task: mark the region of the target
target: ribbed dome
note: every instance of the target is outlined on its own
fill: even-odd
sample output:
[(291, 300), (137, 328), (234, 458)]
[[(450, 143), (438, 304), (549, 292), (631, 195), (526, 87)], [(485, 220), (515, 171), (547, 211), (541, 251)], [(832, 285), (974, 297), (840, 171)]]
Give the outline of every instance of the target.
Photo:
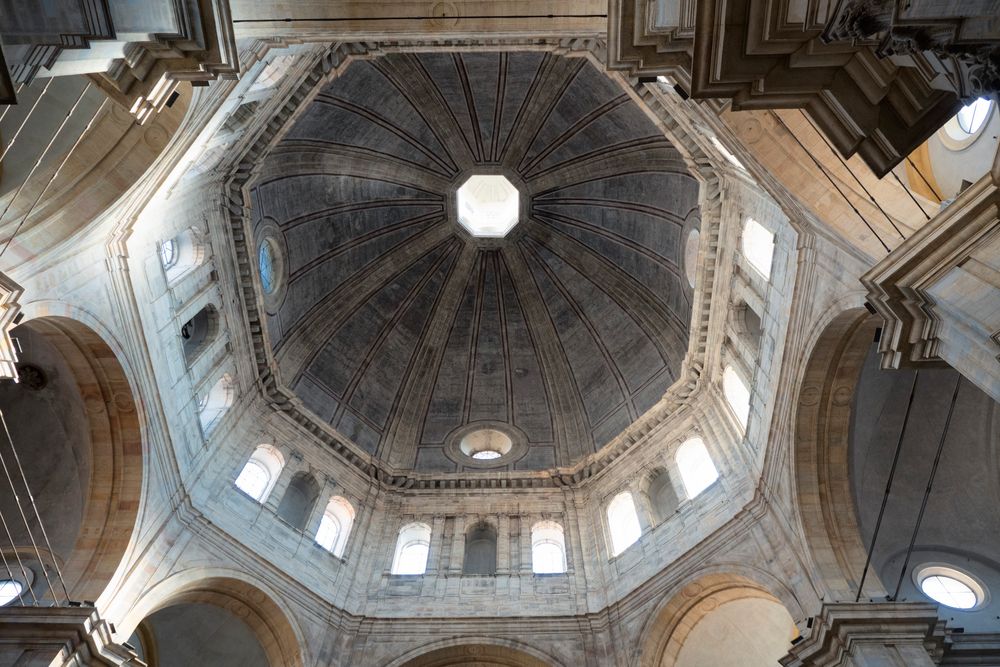
[[(266, 298), (269, 336), (284, 382), (321, 418), (368, 451), (399, 467), (451, 471), (467, 464), (455, 443), (478, 425), (502, 430), (516, 442), (510, 453), (491, 462), (526, 470), (570, 464), (607, 443), (658, 400), (677, 375), (687, 346), (691, 294), (681, 266), (686, 231), (697, 224), (697, 185), (675, 150), (622, 86), (586, 60), (533, 52), (477, 53), (394, 54), (355, 62), (322, 89), (266, 159), (251, 197), (256, 237), (280, 255), (279, 288)], [(457, 222), (455, 190), (475, 174), (503, 175), (519, 190), (521, 217), (504, 238), (474, 238)]]

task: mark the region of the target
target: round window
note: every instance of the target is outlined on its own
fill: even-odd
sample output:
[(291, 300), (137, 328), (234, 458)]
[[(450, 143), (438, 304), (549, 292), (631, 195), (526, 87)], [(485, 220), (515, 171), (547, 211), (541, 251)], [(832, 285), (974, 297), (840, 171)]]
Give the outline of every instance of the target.
[(685, 274), (690, 286), (694, 288), (696, 279), (698, 253), (700, 242), (700, 232), (696, 229), (692, 229), (689, 233), (685, 243), (684, 254), (684, 266)]
[(266, 294), (272, 294), (276, 288), (275, 263), (275, 251), (273, 245), (269, 240), (265, 239), (260, 244), (258, 250), (258, 266), (262, 287)]
[(485, 460), (498, 459), (510, 451), (513, 445), (511, 437), (499, 430), (491, 428), (482, 428), (466, 434), (461, 440), (459, 447), (465, 455), (478, 460)]
[(18, 599), (24, 589), (23, 583), (15, 580), (7, 579), (5, 580), (0, 580), (0, 606), (7, 605)]
[(978, 99), (962, 108), (955, 117), (961, 130), (970, 135), (974, 134), (980, 130), (988, 118), (992, 107), (992, 101), (986, 98), (978, 98)]
[(922, 593), (933, 600), (945, 606), (960, 610), (973, 610), (983, 606), (987, 600), (986, 588), (978, 581), (968, 574), (947, 566), (934, 565), (920, 568), (914, 574), (914, 579)]
[(169, 269), (176, 265), (178, 260), (178, 250), (176, 240), (172, 239), (161, 242), (160, 246), (160, 256), (161, 264), (164, 269)]
[(956, 115), (947, 121), (937, 135), (945, 146), (952, 150), (961, 150), (969, 146), (977, 140), (987, 125), (994, 111), (996, 104), (988, 98), (980, 98), (961, 108)]

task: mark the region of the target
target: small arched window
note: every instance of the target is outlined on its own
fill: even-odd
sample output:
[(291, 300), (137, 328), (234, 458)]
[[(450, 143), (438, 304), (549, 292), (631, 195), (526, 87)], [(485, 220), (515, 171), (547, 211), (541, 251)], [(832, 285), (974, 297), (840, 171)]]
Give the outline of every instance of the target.
[(497, 543), (497, 534), (495, 529), (484, 521), (474, 525), (467, 531), (463, 567), (463, 574), (490, 575), (495, 575), (496, 571)]
[(757, 312), (747, 303), (743, 302), (736, 308), (736, 326), (751, 348), (755, 350), (759, 349), (763, 333), (762, 321)]
[(697, 274), (697, 264), (700, 241), (700, 233), (698, 229), (692, 229), (688, 234), (685, 244), (684, 251), (684, 265), (685, 275), (691, 288), (695, 286)]
[(218, 312), (214, 306), (207, 305), (181, 327), (182, 346), (186, 362), (190, 365), (215, 337), (218, 331)]
[(431, 534), (431, 528), (427, 524), (416, 522), (405, 525), (401, 528), (398, 537), (391, 570), (391, 574), (404, 575), (419, 575), (425, 573), (428, 559)]
[(267, 498), (273, 488), (284, 465), (284, 459), (280, 451), (268, 444), (258, 446), (244, 466), (235, 483), (237, 487), (256, 501), (263, 503)]
[(354, 507), (344, 497), (336, 496), (329, 501), (317, 531), (315, 541), (320, 545), (338, 557), (342, 557), (345, 550), (355, 515)]
[(233, 402), (234, 396), (234, 389), (231, 377), (227, 374), (221, 378), (205, 393), (198, 397), (199, 420), (204, 434), (208, 435), (216, 426)]
[(764, 278), (769, 279), (771, 274), (774, 246), (774, 235), (751, 217), (746, 219), (742, 235), (742, 249), (744, 255), (752, 267), (756, 269)]
[(613, 556), (617, 556), (638, 540), (642, 532), (633, 498), (630, 492), (624, 491), (614, 497), (607, 507), (607, 516)]
[(168, 285), (174, 283), (184, 275), (203, 263), (207, 254), (205, 246), (201, 241), (199, 232), (194, 228), (189, 228), (171, 239), (162, 241), (159, 246), (160, 260)]
[(731, 365), (724, 368), (723, 379), (723, 392), (727, 402), (744, 431), (748, 423), (750, 408), (750, 391), (746, 383)]
[(532, 547), (532, 571), (537, 574), (548, 574), (563, 573), (567, 571), (567, 561), (565, 547), (563, 527), (558, 523), (553, 521), (541, 521), (534, 524), (531, 529)]
[(676, 460), (687, 494), (688, 498), (694, 498), (711, 485), (718, 479), (718, 472), (706, 447), (701, 438), (696, 437), (688, 440), (681, 445), (676, 454)]
[(652, 478), (649, 483), (648, 494), (651, 506), (659, 523), (666, 520), (676, 511), (678, 504), (678, 499), (668, 472), (661, 469)]
[(278, 516), (293, 527), (299, 530), (304, 530), (310, 514), (318, 498), (319, 492), (319, 485), (311, 474), (299, 471), (291, 480), (277, 509)]

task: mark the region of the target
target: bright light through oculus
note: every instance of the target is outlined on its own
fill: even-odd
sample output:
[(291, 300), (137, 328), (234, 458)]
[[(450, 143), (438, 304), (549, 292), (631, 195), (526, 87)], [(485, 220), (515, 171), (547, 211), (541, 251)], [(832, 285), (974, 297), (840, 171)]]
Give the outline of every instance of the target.
[(458, 221), (472, 236), (499, 238), (504, 237), (517, 224), (519, 216), (519, 192), (505, 177), (498, 175), (473, 175), (458, 189), (457, 196)]
[(927, 596), (944, 605), (958, 609), (971, 609), (979, 603), (976, 593), (966, 584), (954, 578), (942, 575), (931, 575), (921, 580), (920, 585), (921, 589)]
[(479, 451), (473, 454), (471, 458), (482, 460), (487, 460), (499, 458), (503, 455), (499, 452), (494, 450), (482, 450), (484, 451)]
[(971, 135), (976, 133), (983, 125), (989, 116), (992, 104), (992, 101), (986, 98), (979, 98), (968, 105), (964, 106), (958, 113), (956, 117), (960, 128), (967, 134)]

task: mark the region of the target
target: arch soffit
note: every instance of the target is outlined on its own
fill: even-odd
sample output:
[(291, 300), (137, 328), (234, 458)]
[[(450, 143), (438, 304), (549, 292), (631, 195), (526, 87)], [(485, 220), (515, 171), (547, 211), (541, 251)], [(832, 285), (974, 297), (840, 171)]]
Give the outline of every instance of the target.
[(408, 652), (387, 664), (386, 667), (447, 667), (465, 665), (471, 660), (488, 665), (508, 667), (563, 667), (561, 663), (549, 655), (526, 644), (512, 639), (476, 636), (472, 636), (435, 641), (421, 646)]
[[(854, 599), (866, 552), (857, 521), (850, 485), (848, 454), (852, 400), (863, 363), (877, 327), (877, 320), (861, 307), (833, 311), (817, 328), (820, 332), (805, 359), (803, 376), (796, 395), (793, 444), (790, 460), (799, 529), (805, 544), (805, 556), (814, 573), (820, 596), (840, 600)], [(868, 574), (865, 596), (884, 595), (882, 584), (872, 572)]]
[(120, 345), (99, 320), (85, 310), (59, 302), (32, 302), (23, 308), (27, 317), (22, 323), (42, 335), (54, 345), (71, 369), (86, 406), (90, 430), (89, 436), (94, 464), (81, 527), (81, 538), (62, 569), (71, 597), (76, 599), (98, 600), (107, 593), (132, 548), (144, 495), (146, 457), (142, 403), (137, 397), (134, 383)]
[(793, 617), (800, 618), (804, 615), (803, 609), (790, 589), (776, 577), (765, 571), (744, 565), (729, 564), (720, 566), (708, 572), (702, 571), (678, 584), (664, 597), (650, 615), (638, 639), (638, 659), (633, 663), (639, 667), (658, 667), (673, 665), (686, 638), (698, 621), (723, 604), (737, 600), (757, 598), (775, 602), (785, 607)]
[(123, 615), (117, 626), (116, 638), (121, 639), (129, 638), (142, 621), (157, 611), (179, 604), (192, 603), (209, 604), (229, 611), (251, 628), (264, 650), (272, 667), (303, 667), (306, 663), (304, 638), (289, 609), (273, 589), (258, 579), (243, 572), (219, 568), (190, 568), (171, 575), (150, 588)]

